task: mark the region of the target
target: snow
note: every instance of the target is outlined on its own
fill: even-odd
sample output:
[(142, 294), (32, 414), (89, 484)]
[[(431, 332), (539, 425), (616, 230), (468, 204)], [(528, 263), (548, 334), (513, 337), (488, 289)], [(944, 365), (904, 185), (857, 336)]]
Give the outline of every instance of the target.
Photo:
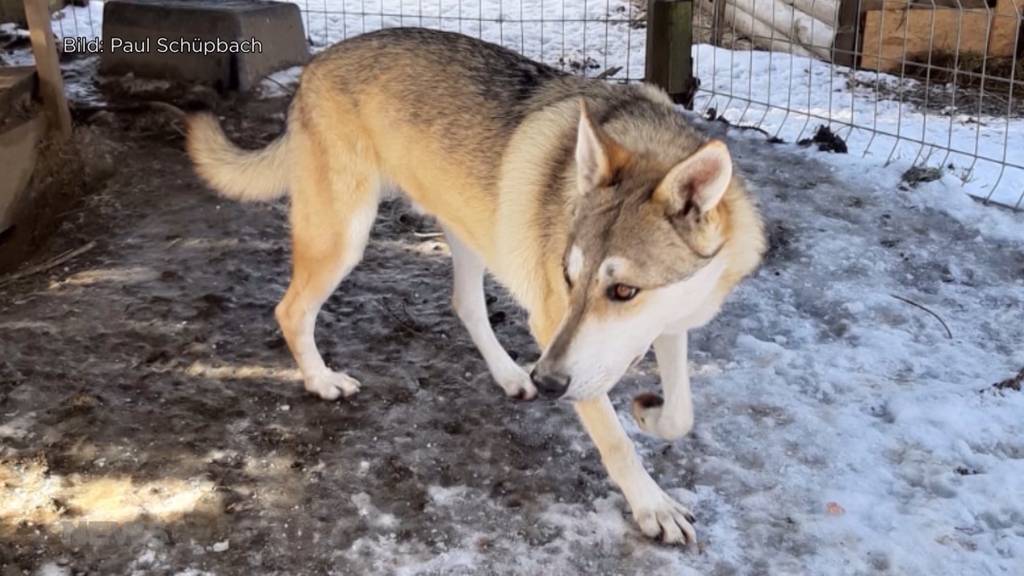
[[(644, 72), (645, 29), (630, 27), (629, 22), (635, 19), (636, 7), (627, 0), (584, 0), (563, 2), (554, 0), (436, 0), (297, 0), (312, 50), (318, 51), (339, 40), (385, 27), (420, 26), (460, 32), (510, 47), (530, 57), (556, 66), (593, 75), (615, 67), (623, 68), (611, 77), (622, 79), (641, 79)], [(74, 36), (101, 37), (103, 2), (93, 0), (88, 7), (66, 7), (54, 18), (54, 31), (59, 38)]]
[(215, 543), (210, 547), (213, 552), (220, 553), (227, 551), (230, 547), (230, 542), (227, 540)]
[[(695, 574), (710, 573), (972, 575), (1020, 574), (1024, 563), (1024, 393), (992, 390), (991, 385), (1024, 367), (1024, 223), (1020, 215), (981, 205), (963, 192), (1015, 205), (1024, 190), (1022, 170), (969, 159), (977, 140), (978, 154), (998, 159), (1024, 146), (1024, 120), (928, 114), (847, 83), (849, 72), (788, 54), (740, 53), (703, 45), (694, 48), (696, 71), (705, 83), (696, 103), (699, 111), (713, 106), (733, 124), (756, 124), (790, 142), (809, 135), (821, 116), (921, 139), (925, 146), (858, 129), (840, 131), (853, 152), (844, 156), (763, 143), (762, 135), (730, 131), (730, 143), (773, 232), (773, 251), (763, 268), (730, 299), (721, 317), (693, 335), (691, 365), (697, 414), (696, 432), (672, 446), (642, 436), (626, 414), (630, 395), (657, 382), (649, 360), (614, 392), (626, 425), (662, 486), (697, 513), (701, 554), (641, 544), (616, 491), (583, 505), (543, 499), (538, 524), (549, 533), (538, 546), (505, 538), (495, 502), (485, 491), (465, 486), (429, 488), (430, 506), (463, 529), (440, 555), (386, 533), (401, 520), (380, 511), (367, 494), (359, 493), (351, 502), (375, 530), (338, 552), (339, 567), (349, 562), (398, 573), (489, 573), (488, 545), (510, 560), (502, 568), (519, 573), (628, 572)], [(557, 22), (563, 17), (620, 15), (624, 2), (541, 2), (331, 2), (300, 2), (314, 47), (382, 25), (422, 25), (459, 30), (503, 43), (551, 63), (595, 57), (599, 70), (621, 65), (620, 78), (642, 76), (643, 32), (622, 24), (588, 23), (587, 38), (599, 40), (583, 49), (581, 24)], [(901, 191), (901, 173), (924, 160), (953, 167), (939, 180)], [(88, 9), (66, 8), (61, 35), (99, 29), (100, 2)], [(579, 431), (566, 429), (558, 440), (574, 449), (560, 466), (571, 476), (580, 452), (590, 448)], [(789, 106), (795, 112), (760, 107), (721, 95), (729, 91), (760, 101)], [(291, 85), (298, 77), (296, 68), (276, 75), (271, 85)], [(18, 437), (18, 422), (0, 428), (4, 436)], [(941, 321), (899, 298), (914, 301), (941, 316)], [(544, 22), (516, 22), (532, 15)], [(951, 147), (951, 155), (928, 148)]]
[[(902, 101), (890, 93), (910, 93), (921, 82), (869, 71), (854, 71), (810, 58), (761, 51), (739, 52), (702, 44), (693, 49), (695, 73), (703, 82), (694, 107), (699, 110), (713, 108), (734, 124), (757, 126), (791, 143), (811, 136), (819, 124), (828, 124), (845, 139), (851, 153), (871, 159), (873, 166), (903, 160), (911, 164), (937, 166), (960, 178), (963, 190), (973, 195), (1017, 207), (1024, 201), (1024, 163), (1012, 151), (1024, 148), (1024, 118), (992, 117), (947, 106), (943, 111), (923, 113), (906, 98)], [(890, 88), (886, 92), (873, 90), (874, 83)], [(989, 101), (1006, 99), (990, 94)], [(1004, 161), (1017, 165), (1004, 168)]]
[(42, 564), (36, 573), (39, 576), (66, 576), (70, 575), (70, 570), (66, 567), (59, 566), (52, 563)]
[[(1002, 251), (1019, 254), (1024, 242), (1024, 226), (1019, 217), (986, 207), (957, 193), (961, 183), (948, 178), (906, 193), (896, 191), (905, 162), (882, 168), (870, 158), (799, 152), (797, 157), (832, 161), (832, 175), (815, 177), (810, 192), (826, 213), (808, 213), (805, 206), (785, 205), (761, 196), (768, 217), (800, 231), (799, 254), (790, 265), (771, 265), (745, 287), (745, 330), (734, 340), (733, 361), (710, 380), (716, 396), (735, 398), (729, 411), (746, 401), (757, 408), (752, 429), (737, 428), (735, 416), (709, 423), (711, 445), (720, 442), (741, 459), (745, 451), (764, 469), (746, 470), (713, 458), (700, 464), (711, 475), (718, 468), (735, 479), (711, 485), (728, 494), (730, 482), (743, 482), (741, 503), (766, 512), (760, 522), (772, 523), (774, 509), (787, 508), (798, 532), (816, 535), (816, 546), (841, 547), (844, 568), (823, 564), (807, 573), (870, 573), (886, 567), (900, 574), (1015, 574), (1024, 560), (1024, 493), (1021, 433), (1024, 428), (1024, 398), (987, 388), (1024, 367), (1024, 271), (1019, 257), (1002, 263), (1017, 270), (985, 279), (978, 277), (978, 261)], [(938, 321), (893, 297), (911, 298), (938, 312), (950, 326), (954, 337), (948, 339)], [(850, 192), (865, 206), (853, 215), (827, 213)], [(799, 183), (799, 167), (780, 165), (769, 155), (765, 169), (783, 173), (782, 180)], [(879, 241), (893, 237), (902, 242), (896, 255)], [(829, 501), (838, 503), (846, 512), (837, 516), (826, 513)], [(799, 318), (809, 311), (820, 319), (817, 326)], [(951, 269), (946, 279), (934, 279), (944, 265)], [(776, 191), (751, 176), (754, 185)], [(843, 182), (862, 183), (846, 191)]]
[[(739, 52), (704, 44), (693, 47), (694, 69), (702, 84), (695, 105), (700, 112), (712, 108), (732, 123), (757, 126), (790, 142), (810, 136), (819, 124), (830, 124), (846, 141), (852, 153), (870, 158), (876, 165), (902, 160), (918, 165), (937, 166), (959, 179), (966, 193), (1016, 207), (1024, 203), (1024, 163), (1010, 151), (1024, 148), (1024, 118), (993, 117), (952, 106), (925, 114), (900, 97), (918, 82), (869, 71), (854, 71), (805, 57), (758, 51)], [(628, 0), (436, 0), (298, 0), (307, 34), (314, 52), (353, 35), (391, 26), (423, 26), (461, 32), (510, 47), (528, 56), (562, 68), (591, 75), (611, 70), (610, 79), (637, 80), (644, 76), (645, 29), (629, 25), (636, 18), (634, 4)], [(95, 0), (86, 7), (66, 7), (55, 19), (54, 29), (58, 36), (100, 36), (103, 3)], [(264, 81), (261, 89), (269, 96), (279, 95), (296, 82), (297, 70), (289, 70)], [(890, 88), (881, 92), (869, 87), (876, 85)]]
[[(586, 506), (547, 501), (540, 525), (559, 533), (556, 543), (514, 550), (508, 556), (518, 558), (515, 572), (709, 574), (717, 570), (777, 574), (838, 574), (973, 575), (1018, 574), (1024, 554), (1024, 394), (992, 390), (991, 385), (1024, 367), (1024, 258), (1024, 222), (958, 194), (960, 182), (950, 177), (907, 192), (896, 191), (905, 162), (882, 168), (872, 159), (765, 145), (760, 138), (741, 134), (731, 144), (761, 203), (770, 226), (788, 226), (794, 235), (728, 303), (722, 317), (693, 335), (691, 366), (697, 410), (696, 433), (679, 443), (675, 458), (660, 457), (664, 444), (643, 437), (629, 417), (623, 417), (647, 462), (660, 460), (661, 482), (675, 498), (697, 511), (702, 553), (695, 555), (657, 547), (636, 547), (621, 497), (615, 492)], [(492, 504), (485, 494), (461, 487), (431, 490), (432, 506), (448, 510), (456, 524), (478, 526)], [(490, 532), (469, 532), (445, 554), (411, 573), (430, 573), (439, 566), (464, 569), (482, 539), (502, 538), (499, 525)], [(632, 394), (657, 382), (651, 363), (614, 395), (622, 415)], [(909, 298), (940, 314), (954, 334), (949, 339), (938, 320), (893, 296)], [(692, 489), (678, 488), (678, 476), (688, 469), (694, 474)], [(847, 183), (869, 171), (871, 183), (851, 188)], [(386, 558), (392, 544), (379, 542), (378, 555)], [(479, 559), (474, 573), (486, 573), (490, 565)], [(806, 192), (780, 200), (792, 187)], [(855, 198), (860, 210), (840, 210)], [(413, 555), (397, 565), (419, 565)], [(896, 249), (885, 246), (891, 237), (901, 242)]]

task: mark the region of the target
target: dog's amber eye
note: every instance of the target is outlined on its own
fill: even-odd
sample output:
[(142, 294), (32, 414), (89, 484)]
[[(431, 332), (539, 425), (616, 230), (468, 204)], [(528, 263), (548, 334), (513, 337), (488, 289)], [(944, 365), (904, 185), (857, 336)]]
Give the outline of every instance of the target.
[(609, 298), (615, 301), (623, 302), (631, 300), (639, 293), (639, 289), (635, 287), (622, 284), (615, 284), (609, 288), (608, 293)]

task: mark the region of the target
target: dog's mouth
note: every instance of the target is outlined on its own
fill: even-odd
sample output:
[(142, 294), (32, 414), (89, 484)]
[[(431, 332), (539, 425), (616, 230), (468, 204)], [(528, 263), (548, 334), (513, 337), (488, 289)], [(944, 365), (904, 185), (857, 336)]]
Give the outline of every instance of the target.
[[(646, 355), (646, 350), (632, 359), (622, 374), (618, 379), (605, 389), (597, 388), (604, 391), (594, 392), (586, 392), (582, 394), (571, 390), (568, 391), (558, 399), (564, 401), (574, 402), (592, 399), (602, 393), (606, 393), (612, 388), (619, 383), (626, 374), (640, 363)], [(593, 390), (593, 387), (587, 390)]]

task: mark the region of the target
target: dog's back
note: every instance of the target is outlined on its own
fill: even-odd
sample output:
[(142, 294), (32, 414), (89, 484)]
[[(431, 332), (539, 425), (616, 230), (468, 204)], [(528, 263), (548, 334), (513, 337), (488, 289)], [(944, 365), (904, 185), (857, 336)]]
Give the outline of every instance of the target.
[[(343, 41), (315, 58), (303, 75), (297, 106), (317, 109), (324, 98), (348, 100), (356, 105), (378, 145), (383, 172), (399, 180), (408, 170), (409, 159), (428, 156), (441, 159), (448, 168), (473, 179), (473, 186), (482, 193), (493, 193), (502, 154), (513, 131), (539, 102), (539, 96), (557, 86), (578, 91), (583, 82), (551, 67), (531, 61), (510, 50), (453, 33), (422, 29), (399, 28), (383, 30)], [(418, 176), (397, 183), (419, 203)]]
[[(244, 154), (229, 144), (210, 117), (193, 120), (189, 150), (201, 173), (216, 188), (238, 199), (271, 199), (288, 187), (295, 194), (296, 183), (288, 181), (285, 166), (294, 166), (295, 146), (285, 146), (288, 138), (298, 133), (311, 138), (311, 149), (300, 154), (327, 152), (332, 159), (345, 158), (349, 165), (371, 163), (382, 184), (397, 186), (414, 201), (455, 230), (478, 251), (489, 256), (495, 247), (488, 232), (495, 229), (494, 216), (503, 161), (514, 133), (531, 114), (564, 103), (561, 121), (552, 123), (552, 129), (537, 136), (542, 140), (559, 140), (563, 163), (570, 160), (577, 99), (588, 99), (596, 119), (629, 107), (650, 109), (652, 90), (642, 86), (613, 86), (603, 81), (583, 79), (531, 60), (505, 48), (451, 32), (414, 28), (390, 28), (344, 40), (318, 55), (306, 67), (289, 113), (287, 137), (262, 152)], [(665, 118), (673, 116), (664, 96), (655, 99)], [(671, 130), (685, 129), (685, 122), (671, 121)], [(547, 166), (554, 171), (565, 166)], [(290, 159), (285, 147), (293, 149)]]

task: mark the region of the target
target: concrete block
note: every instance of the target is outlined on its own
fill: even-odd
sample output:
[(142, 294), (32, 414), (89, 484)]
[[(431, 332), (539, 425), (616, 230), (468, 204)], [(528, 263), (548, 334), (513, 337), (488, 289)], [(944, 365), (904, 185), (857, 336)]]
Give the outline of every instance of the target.
[(135, 76), (210, 84), (221, 90), (247, 91), (263, 77), (273, 72), (307, 62), (309, 54), (299, 8), (296, 4), (257, 0), (108, 0), (104, 7), (101, 73), (118, 75), (132, 72)]

